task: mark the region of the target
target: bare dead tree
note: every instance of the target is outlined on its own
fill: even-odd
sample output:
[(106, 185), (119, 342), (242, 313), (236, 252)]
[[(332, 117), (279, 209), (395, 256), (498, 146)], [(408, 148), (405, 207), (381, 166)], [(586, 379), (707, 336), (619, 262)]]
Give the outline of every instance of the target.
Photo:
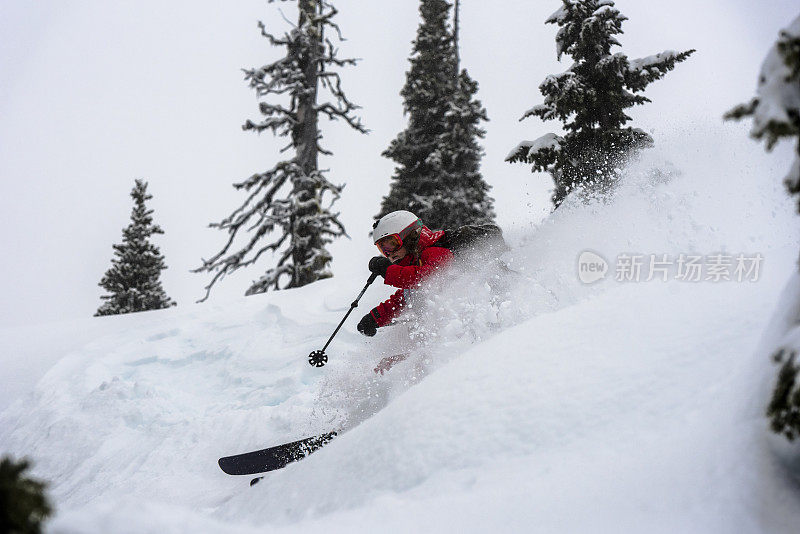
[[(257, 121), (246, 120), (243, 129), (260, 133), (267, 130), (280, 137), (290, 137), (290, 142), (281, 152), (293, 150), (293, 157), (279, 162), (270, 170), (256, 174), (233, 186), (249, 193), (244, 203), (223, 220), (210, 226), (227, 232), (228, 240), (221, 250), (193, 272), (213, 272), (214, 276), (206, 287), (206, 299), (215, 283), (228, 274), (256, 263), (266, 251), (277, 255), (277, 262), (247, 289), (247, 295), (265, 292), (270, 288), (279, 289), (298, 287), (333, 276), (327, 268), (332, 258), (326, 247), (336, 237), (347, 234), (336, 213), (330, 210), (344, 187), (329, 182), (318, 167), (318, 154), (332, 154), (320, 146), (321, 135), (318, 124), (320, 113), (330, 120), (342, 120), (358, 132), (368, 132), (353, 112), (358, 108), (344, 93), (337, 68), (356, 64), (356, 58), (340, 59), (332, 41), (325, 37), (326, 30), (335, 32), (338, 39), (342, 40), (340, 29), (332, 20), (338, 11), (326, 0), (298, 0), (298, 24), (280, 38), (268, 33), (263, 22), (258, 22), (261, 33), (274, 46), (285, 47), (286, 55), (279, 60), (259, 68), (245, 70), (245, 78), (261, 100), (258, 107), (263, 118)], [(243, 232), (251, 235), (241, 246), (233, 246)], [(331, 98), (318, 103), (320, 86)]]

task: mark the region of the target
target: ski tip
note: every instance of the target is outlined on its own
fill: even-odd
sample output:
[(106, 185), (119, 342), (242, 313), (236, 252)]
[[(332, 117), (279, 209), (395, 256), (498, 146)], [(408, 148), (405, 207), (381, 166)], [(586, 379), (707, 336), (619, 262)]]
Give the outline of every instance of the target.
[(241, 474), (236, 471), (235, 465), (233, 461), (232, 462), (232, 457), (223, 457), (218, 460), (218, 464), (221, 470), (225, 473), (230, 475)]
[(250, 481), (250, 485), (251, 487), (255, 485), (264, 478), (263, 475), (262, 477), (258, 477), (254, 478)]

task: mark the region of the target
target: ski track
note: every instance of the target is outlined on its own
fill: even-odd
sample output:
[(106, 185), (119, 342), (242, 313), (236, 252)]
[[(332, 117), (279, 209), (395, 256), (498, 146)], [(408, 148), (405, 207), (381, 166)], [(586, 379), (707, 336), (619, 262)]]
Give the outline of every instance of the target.
[[(15, 387), (26, 395), (6, 394), (8, 407), (0, 416), (0, 449), (35, 459), (35, 473), (48, 480), (59, 512), (48, 529), (53, 532), (254, 532), (268, 526), (271, 531), (530, 531), (709, 532), (790, 532), (800, 517), (796, 496), (764, 445), (763, 391), (774, 370), (757, 343), (793, 265), (798, 242), (793, 206), (778, 187), (764, 187), (734, 158), (715, 174), (704, 174), (702, 158), (693, 154), (684, 174), (666, 185), (650, 183), (636, 166), (616, 197), (562, 208), (532, 233), (511, 235), (514, 249), (506, 259), (523, 274), (508, 281), (499, 298), (489, 288), (499, 274), (481, 265), (481, 277), (454, 274), (440, 290), (419, 293), (419, 319), (430, 327), (410, 342), (415, 323), (393, 327), (368, 340), (355, 333), (352, 319), (328, 349), (332, 361), (321, 370), (308, 366), (305, 355), (323, 345), (354, 296), (337, 280), (326, 280), (301, 289), (251, 297), (229, 304), (80, 321), (37, 339), (35, 327), (9, 332), (3, 349), (22, 358), (46, 353), (22, 376)], [(612, 261), (620, 253), (762, 252), (766, 257), (763, 276), (757, 283), (601, 283), (585, 287), (575, 278), (576, 255), (589, 247)], [(249, 478), (224, 476), (215, 464), (218, 457), (297, 439), (336, 428), (347, 430), (327, 447), (247, 488)], [(382, 377), (371, 371), (382, 356), (409, 352), (411, 356)], [(363, 301), (366, 309), (378, 290), (371, 289)]]

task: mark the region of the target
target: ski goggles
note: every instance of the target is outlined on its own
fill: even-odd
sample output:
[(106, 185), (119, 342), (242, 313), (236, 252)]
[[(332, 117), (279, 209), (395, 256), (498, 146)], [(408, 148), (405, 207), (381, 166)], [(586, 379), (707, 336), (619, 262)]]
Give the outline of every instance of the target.
[(382, 237), (375, 244), (382, 255), (386, 257), (403, 247), (403, 238), (408, 236), (411, 231), (418, 227), (422, 226), (421, 220), (417, 219), (416, 221), (405, 228), (398, 233)]
[(386, 236), (380, 239), (375, 243), (382, 255), (387, 257), (398, 250), (403, 247), (403, 241), (399, 234), (391, 234), (393, 235)]

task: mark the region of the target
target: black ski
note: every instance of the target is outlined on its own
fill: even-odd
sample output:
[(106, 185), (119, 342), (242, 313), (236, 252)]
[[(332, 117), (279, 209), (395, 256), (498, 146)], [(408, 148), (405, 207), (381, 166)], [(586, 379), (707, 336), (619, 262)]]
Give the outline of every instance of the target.
[(325, 445), (335, 438), (337, 434), (335, 431), (264, 449), (221, 458), (218, 462), (221, 469), (226, 473), (232, 475), (247, 475), (272, 471), (282, 468), (291, 463), (304, 458)]

